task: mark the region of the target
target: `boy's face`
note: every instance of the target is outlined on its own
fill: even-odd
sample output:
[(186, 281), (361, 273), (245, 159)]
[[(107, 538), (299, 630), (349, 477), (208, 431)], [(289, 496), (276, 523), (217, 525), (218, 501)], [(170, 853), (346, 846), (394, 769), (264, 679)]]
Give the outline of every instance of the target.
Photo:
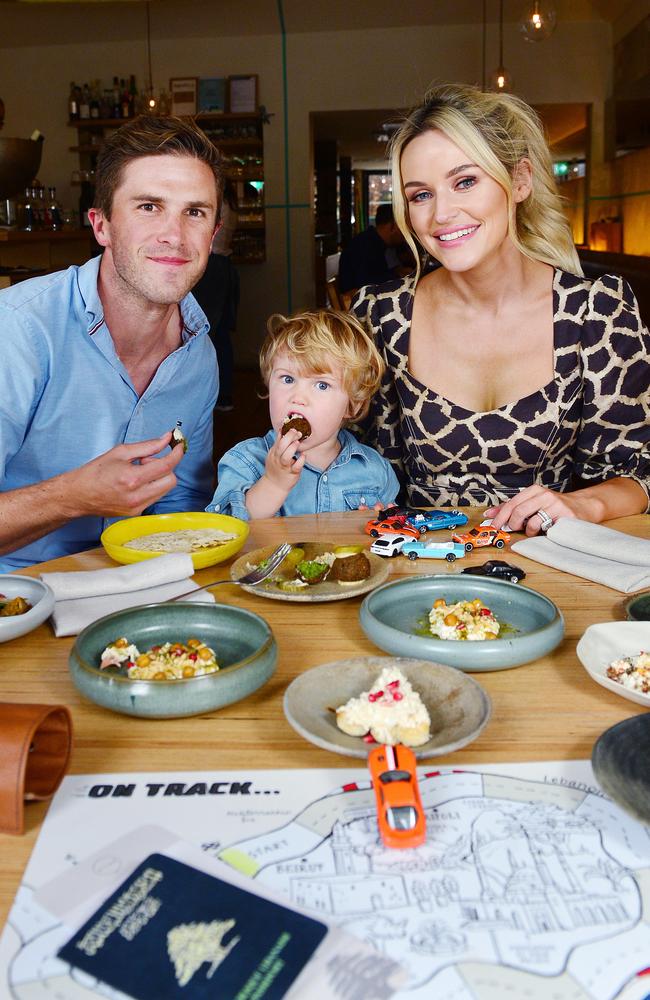
[(342, 382), (342, 371), (339, 365), (332, 365), (329, 371), (303, 373), (295, 360), (287, 352), (279, 352), (274, 361), (269, 382), (269, 405), (271, 422), (274, 430), (279, 434), (285, 419), (293, 415), (303, 416), (310, 422), (312, 434), (297, 446), (300, 451), (307, 452), (336, 438), (343, 422), (349, 414), (349, 398)]

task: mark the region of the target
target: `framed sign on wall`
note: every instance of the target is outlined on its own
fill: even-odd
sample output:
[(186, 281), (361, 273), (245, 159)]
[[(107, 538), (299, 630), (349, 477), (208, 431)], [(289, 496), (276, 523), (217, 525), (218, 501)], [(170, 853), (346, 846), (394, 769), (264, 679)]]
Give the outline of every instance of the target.
[(173, 115), (184, 116), (197, 114), (197, 103), (198, 81), (198, 77), (190, 77), (186, 78), (170, 78), (171, 107), (171, 111)]

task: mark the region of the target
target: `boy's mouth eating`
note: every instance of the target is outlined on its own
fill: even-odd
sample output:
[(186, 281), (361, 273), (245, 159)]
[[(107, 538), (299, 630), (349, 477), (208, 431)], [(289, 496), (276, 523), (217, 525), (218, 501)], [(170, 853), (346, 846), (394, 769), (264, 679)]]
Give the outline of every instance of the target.
[(281, 430), (281, 435), (285, 434), (291, 429), (297, 429), (301, 435), (299, 440), (301, 441), (309, 437), (313, 431), (307, 418), (300, 414), (292, 412), (288, 414), (283, 423)]

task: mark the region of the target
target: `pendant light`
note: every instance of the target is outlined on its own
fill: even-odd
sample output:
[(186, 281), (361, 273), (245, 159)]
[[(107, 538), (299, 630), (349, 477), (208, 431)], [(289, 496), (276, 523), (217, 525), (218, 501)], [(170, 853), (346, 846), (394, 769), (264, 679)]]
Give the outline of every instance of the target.
[(157, 106), (154, 90), (152, 76), (151, 41), (150, 14), (150, 2), (147, 0), (146, 5), (146, 31), (147, 49), (148, 75), (144, 95), (145, 95), (144, 108), (145, 112), (149, 114), (155, 114)]
[(528, 4), (523, 13), (519, 26), (525, 40), (531, 42), (538, 42), (548, 39), (555, 29), (556, 23), (556, 13), (552, 4), (536, 0), (532, 4)]
[(491, 75), (491, 89), (498, 92), (509, 92), (511, 89), (512, 81), (509, 73), (504, 65), (503, 56), (503, 0), (500, 0), (499, 15), (499, 62), (498, 67)]

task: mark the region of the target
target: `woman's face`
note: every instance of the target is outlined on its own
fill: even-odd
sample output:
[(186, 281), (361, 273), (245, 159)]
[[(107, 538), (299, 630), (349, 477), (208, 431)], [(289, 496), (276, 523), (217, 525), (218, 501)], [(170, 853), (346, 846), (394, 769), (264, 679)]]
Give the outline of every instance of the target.
[(496, 256), (509, 238), (507, 197), (502, 187), (440, 130), (429, 130), (411, 141), (403, 151), (401, 159), (401, 174), (412, 230), (425, 249), (450, 271), (465, 272)]

